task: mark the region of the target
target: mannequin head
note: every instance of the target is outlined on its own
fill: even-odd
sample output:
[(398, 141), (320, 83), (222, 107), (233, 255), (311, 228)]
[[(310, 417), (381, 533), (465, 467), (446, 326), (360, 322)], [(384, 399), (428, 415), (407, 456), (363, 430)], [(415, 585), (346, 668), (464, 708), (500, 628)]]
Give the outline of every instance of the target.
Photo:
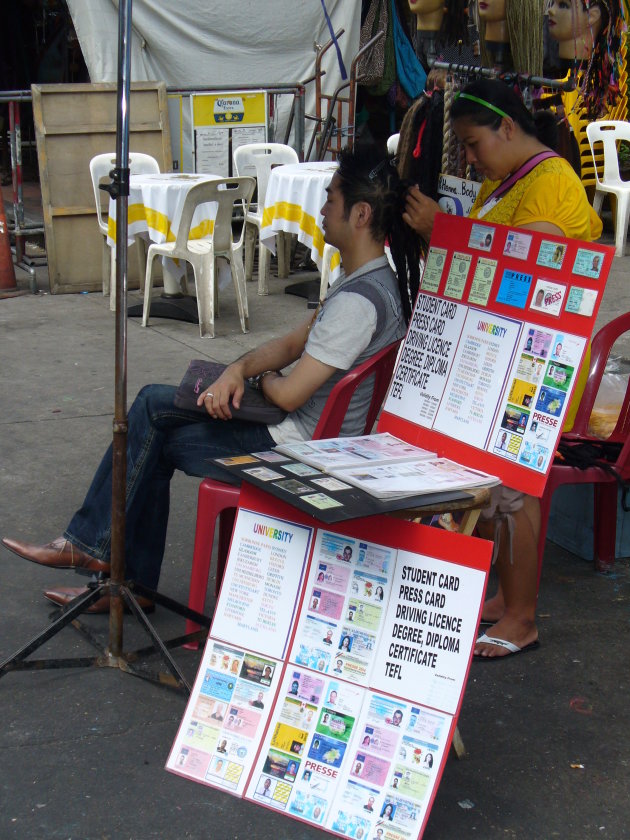
[(424, 31), (437, 31), (441, 28), (444, 16), (445, 9), (443, 0), (409, 0), (409, 6), (410, 10), (416, 17), (417, 29)]
[[(623, 0), (571, 0), (569, 9), (556, 10), (557, 27), (550, 27), (550, 33), (558, 40), (559, 50), (562, 45), (559, 15), (560, 11), (572, 14), (571, 25), (574, 31), (566, 57), (577, 65), (581, 103), (589, 120), (601, 117), (619, 100), (624, 58), (621, 49), (622, 38), (627, 24), (627, 3)], [(561, 5), (557, 0), (553, 5), (555, 10)]]
[(552, 39), (558, 42), (558, 53), (560, 58), (576, 61), (589, 60), (604, 22), (602, 10), (607, 22), (608, 12), (596, 2), (588, 2), (588, 0), (551, 0), (548, 10), (549, 24), (549, 34)]
[(479, 0), (478, 5), (478, 15), (484, 30), (485, 41), (505, 43), (509, 42), (507, 19), (507, 9), (506, 11), (507, 0)]
[(409, 7), (412, 13), (416, 16), (417, 30), (439, 32), (440, 40), (445, 43), (456, 43), (460, 41), (468, 44), (468, 0), (409, 0)]
[(416, 18), (417, 37), (416, 42), (416, 52), (427, 70), (438, 56), (444, 47), (456, 46), (469, 43), (469, 33), (468, 0), (409, 0), (409, 8)]

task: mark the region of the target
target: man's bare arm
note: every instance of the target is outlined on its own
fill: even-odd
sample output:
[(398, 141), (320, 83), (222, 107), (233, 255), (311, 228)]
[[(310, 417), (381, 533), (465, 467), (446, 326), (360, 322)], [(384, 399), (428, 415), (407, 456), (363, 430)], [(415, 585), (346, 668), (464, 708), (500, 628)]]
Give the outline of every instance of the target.
[(263, 392), (270, 401), (289, 412), (295, 410), (304, 404), (332, 375), (336, 370), (336, 368), (315, 359), (307, 353), (304, 353), (299, 361), (286, 377), (269, 373), (262, 381)]
[[(230, 399), (235, 407), (239, 407), (244, 390), (245, 379), (269, 370), (281, 370), (296, 361), (301, 355), (305, 346), (312, 318), (310, 316), (306, 321), (284, 336), (269, 341), (244, 355), (228, 366), (221, 376), (199, 396), (198, 405), (204, 405), (210, 415), (222, 419), (231, 419), (229, 407)], [(212, 393), (212, 397), (205, 398), (208, 393)]]

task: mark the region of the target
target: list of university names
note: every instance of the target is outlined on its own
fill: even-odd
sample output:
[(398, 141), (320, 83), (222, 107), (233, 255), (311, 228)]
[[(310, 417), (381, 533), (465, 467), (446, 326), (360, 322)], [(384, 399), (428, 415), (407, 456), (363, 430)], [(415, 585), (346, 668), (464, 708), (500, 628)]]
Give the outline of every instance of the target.
[(263, 630), (275, 632), (278, 606), (282, 593), (282, 585), (287, 559), (287, 549), (283, 544), (270, 546), (251, 537), (243, 537), (238, 547), (238, 554), (225, 607), (225, 616), (237, 622), (245, 630)]
[(487, 422), (487, 406), (489, 391), (493, 384), (492, 373), (497, 363), (499, 343), (486, 336), (467, 335), (462, 344), (445, 405), (445, 410), (457, 416), (466, 424), (481, 424)]

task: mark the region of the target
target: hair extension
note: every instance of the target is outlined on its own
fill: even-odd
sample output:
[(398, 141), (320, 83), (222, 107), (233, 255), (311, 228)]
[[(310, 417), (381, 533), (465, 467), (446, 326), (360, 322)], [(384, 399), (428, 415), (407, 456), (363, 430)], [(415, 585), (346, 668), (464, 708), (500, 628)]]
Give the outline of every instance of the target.
[(420, 241), (417, 235), (402, 219), (409, 183), (400, 179), (391, 158), (382, 158), (373, 148), (356, 146), (352, 150), (344, 149), (338, 156), (338, 171), (339, 185), (344, 201), (344, 207), (347, 214), (357, 202), (366, 202), (371, 206), (370, 230), (377, 241), (388, 241), (391, 255), (395, 267), (405, 320), (409, 321), (419, 286)]
[[(512, 55), (513, 67), (517, 72), (532, 75), (541, 75), (543, 67), (543, 22), (544, 0), (506, 0), (506, 18), (510, 50)], [(479, 17), (477, 11), (477, 25), (480, 36), (481, 58), (482, 66), (489, 67), (492, 63), (491, 58), (486, 46), (485, 27), (485, 21)]]
[(506, 0), (506, 16), (514, 67), (517, 72), (538, 76), (542, 75), (543, 67), (543, 42), (544, 0)]
[(447, 0), (444, 4), (444, 12), (438, 38), (439, 44), (452, 44), (456, 45), (459, 43), (468, 44), (470, 39), (468, 20), (468, 0)]
[(623, 68), (623, 57), (621, 51), (622, 39), (627, 27), (627, 0), (580, 0), (585, 11), (596, 5), (601, 11), (601, 25), (590, 58), (580, 74), (580, 92), (583, 106), (589, 119), (595, 119), (604, 115), (607, 109), (616, 104), (620, 91), (620, 79)]
[(426, 93), (413, 103), (403, 119), (398, 146), (398, 173), (401, 178), (416, 184), (422, 193), (436, 200), (442, 158), (444, 111), (444, 94), (442, 90), (436, 89), (430, 93)]

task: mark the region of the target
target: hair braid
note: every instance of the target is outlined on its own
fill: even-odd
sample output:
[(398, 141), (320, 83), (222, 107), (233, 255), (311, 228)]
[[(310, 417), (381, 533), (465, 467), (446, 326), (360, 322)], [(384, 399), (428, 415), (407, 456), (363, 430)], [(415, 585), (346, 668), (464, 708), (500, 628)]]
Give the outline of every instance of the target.
[(355, 144), (353, 151), (345, 149), (338, 156), (339, 167), (337, 171), (345, 209), (348, 214), (353, 205), (361, 201), (366, 202), (371, 206), (370, 229), (376, 241), (388, 242), (398, 282), (404, 315), (408, 324), (419, 285), (420, 240), (417, 235), (401, 218), (405, 208), (405, 198), (409, 183), (401, 180), (396, 170), (393, 158), (382, 158), (376, 150)]

